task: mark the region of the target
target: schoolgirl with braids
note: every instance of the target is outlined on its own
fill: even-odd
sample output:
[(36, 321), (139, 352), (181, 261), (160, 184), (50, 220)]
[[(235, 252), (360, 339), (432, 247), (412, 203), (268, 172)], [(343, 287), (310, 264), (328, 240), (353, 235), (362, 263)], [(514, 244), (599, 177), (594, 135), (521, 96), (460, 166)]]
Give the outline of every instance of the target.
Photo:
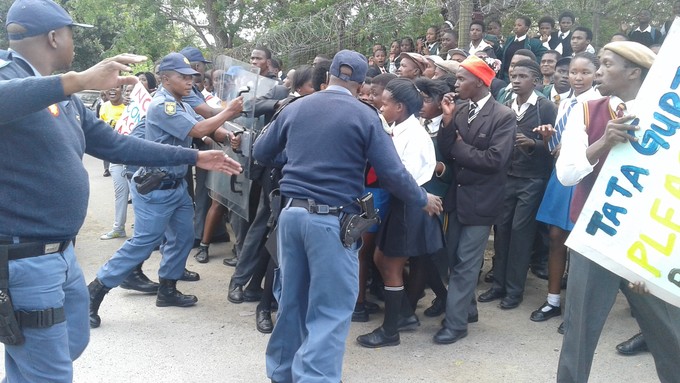
[[(574, 225), (569, 216), (571, 202), (575, 186), (565, 186), (560, 183), (553, 171), (547, 185), (545, 193), (537, 214), (536, 219), (548, 225), (550, 239), (548, 263), (548, 293), (545, 303), (531, 314), (530, 319), (535, 322), (544, 321), (562, 314), (560, 296), (563, 276), (566, 270), (567, 254), (567, 248), (565, 242)], [(601, 98), (599, 92), (594, 88), (595, 76), (600, 64), (596, 56), (587, 52), (581, 52), (574, 56), (569, 66), (569, 82), (573, 93), (572, 97), (564, 99), (560, 104), (555, 124), (540, 127), (535, 130), (542, 134), (544, 143), (549, 146), (555, 159), (558, 157), (561, 143), (561, 133), (565, 126), (573, 107), (581, 103)], [(559, 134), (555, 134), (557, 129), (561, 130)]]
[[(430, 137), (435, 148), (436, 162), (435, 172), (427, 183), (422, 186), (429, 192), (442, 198), (445, 196), (453, 179), (453, 172), (444, 163), (444, 159), (438, 149), (436, 137), (442, 122), (443, 113), (441, 103), (444, 95), (454, 90), (445, 80), (432, 80), (421, 76), (413, 82), (421, 92), (423, 99), (423, 105), (420, 111), (420, 120), (421, 124)], [(409, 262), (409, 271), (407, 284), (408, 288), (407, 292), (408, 300), (412, 307), (417, 307), (418, 301), (423, 294), (426, 283), (435, 294), (435, 298), (432, 302), (431, 306), (424, 310), (424, 314), (429, 317), (435, 317), (444, 313), (446, 306), (447, 289), (441, 279), (448, 274), (448, 260), (435, 258), (443, 252), (420, 257), (412, 257)], [(436, 266), (440, 266), (441, 270)]]
[[(409, 302), (404, 289), (403, 270), (408, 258), (429, 254), (433, 254), (443, 247), (443, 236), (440, 220), (436, 217), (431, 217), (420, 208), (408, 206), (392, 195), (390, 209), (376, 239), (377, 248), (374, 256), (374, 260), (384, 280), (385, 315), (383, 324), (371, 333), (359, 336), (357, 340), (360, 345), (371, 348), (398, 345), (400, 341), (399, 331), (415, 330), (419, 324), (414, 308)], [(436, 165), (435, 149), (430, 137), (419, 122), (417, 118), (423, 105), (423, 98), (421, 92), (412, 81), (404, 78), (398, 78), (389, 82), (383, 91), (381, 112), (388, 124), (393, 126), (392, 133), (394, 145), (406, 169), (420, 185), (427, 183), (434, 173)]]

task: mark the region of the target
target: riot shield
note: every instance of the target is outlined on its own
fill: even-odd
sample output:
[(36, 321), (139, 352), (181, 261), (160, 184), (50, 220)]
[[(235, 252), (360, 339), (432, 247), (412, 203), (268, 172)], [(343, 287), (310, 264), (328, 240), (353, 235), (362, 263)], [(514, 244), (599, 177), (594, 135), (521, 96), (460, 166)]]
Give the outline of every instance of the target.
[(266, 94), (277, 82), (259, 75), (259, 68), (226, 56), (218, 56), (214, 62), (213, 76), (214, 82), (215, 96), (225, 103), (239, 96), (244, 96), (244, 105), (242, 115), (224, 124), (224, 128), (241, 136), (241, 146), (237, 152), (227, 145), (223, 146), (215, 145), (214, 149), (221, 149), (231, 157), (239, 161), (244, 169), (242, 174), (231, 176), (216, 172), (209, 172), (206, 182), (211, 197), (230, 209), (234, 213), (249, 221), (252, 217), (249, 207), (253, 176), (251, 172), (253, 165), (251, 154), (251, 148), (257, 133), (261, 130), (263, 123), (262, 118), (254, 118), (254, 111), (255, 99)]

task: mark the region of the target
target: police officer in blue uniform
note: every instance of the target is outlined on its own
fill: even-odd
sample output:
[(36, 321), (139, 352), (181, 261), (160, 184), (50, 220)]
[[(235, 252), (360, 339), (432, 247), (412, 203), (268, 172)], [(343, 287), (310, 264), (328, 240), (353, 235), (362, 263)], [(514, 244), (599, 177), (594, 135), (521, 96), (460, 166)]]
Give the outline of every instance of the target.
[[(69, 72), (73, 56), (73, 27), (78, 26), (65, 10), (51, 0), (16, 0), (5, 17), (10, 50), (0, 52), (0, 93), (8, 97), (0, 97), (0, 172), (3, 176), (3, 185), (0, 189), (0, 271), (1, 277), (0, 309), (4, 320), (0, 322), (0, 338), (5, 344), (5, 379), (10, 382), (71, 382), (73, 378), (72, 362), (82, 354), (89, 340), (87, 287), (74, 251), (73, 240), (85, 219), (89, 194), (88, 175), (82, 163), (84, 153), (113, 162), (152, 166), (191, 164), (232, 174), (241, 170), (238, 163), (225, 157), (221, 151), (200, 152), (184, 148), (158, 144), (117, 134), (85, 107), (74, 94), (85, 89), (106, 89), (137, 82), (133, 76), (120, 76), (120, 71), (130, 71), (128, 64), (146, 61), (144, 56), (122, 55), (107, 59), (83, 72)], [(8, 335), (7, 322), (16, 319), (15, 333)], [(56, 71), (64, 75), (51, 76)]]
[(326, 90), (305, 97), (287, 106), (255, 143), (254, 158), (266, 166), (281, 165), (284, 148), (286, 158), (279, 187), (286, 206), (280, 215), (278, 237), (281, 291), (278, 318), (266, 351), (267, 376), (274, 382), (340, 382), (345, 343), (358, 292), (358, 269), (357, 244), (345, 248), (340, 238), (340, 219), (359, 210), (356, 201), (364, 192), (363, 177), (367, 159), (373, 165), (384, 187), (406, 203), (423, 207), (431, 214), (439, 213), (442, 208), (440, 199), (421, 189), (404, 167), (389, 136), (384, 130), (376, 110), (360, 102), (356, 96), (368, 69), (367, 58), (356, 52), (344, 50), (336, 54), (330, 69), (330, 84)]
[[(159, 168), (141, 168), (135, 173), (138, 177), (160, 171), (162, 178), (149, 192), (142, 192), (136, 187), (131, 188), (132, 201), (135, 208), (135, 233), (97, 273), (97, 277), (88, 286), (90, 294), (90, 327), (99, 327), (101, 320), (97, 311), (105, 295), (111, 288), (118, 286), (139, 263), (148, 258), (155, 247), (159, 245), (162, 256), (159, 271), (159, 286), (156, 302), (157, 307), (175, 306), (186, 307), (196, 304), (197, 298), (192, 295), (184, 295), (176, 289), (176, 283), (184, 273), (186, 260), (193, 243), (193, 204), (188, 192), (185, 178), (187, 165)], [(162, 59), (159, 68), (163, 85), (155, 95), (149, 107), (146, 118), (146, 140), (189, 148), (193, 138), (201, 138), (211, 134), (216, 141), (226, 141), (228, 132), (221, 127), (224, 122), (239, 115), (242, 109), (242, 98), (235, 99), (217, 115), (205, 120), (181, 99), (192, 92), (193, 76), (197, 72), (192, 69), (187, 58), (178, 53), (170, 53)]]

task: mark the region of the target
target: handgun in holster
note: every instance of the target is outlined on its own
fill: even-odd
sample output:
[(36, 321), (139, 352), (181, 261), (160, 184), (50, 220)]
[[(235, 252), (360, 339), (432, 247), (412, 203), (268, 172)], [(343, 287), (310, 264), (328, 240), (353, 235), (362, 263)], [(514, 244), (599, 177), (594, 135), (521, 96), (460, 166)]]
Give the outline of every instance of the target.
[(9, 345), (19, 345), (23, 344), (25, 340), (15, 314), (8, 288), (9, 282), (9, 271), (7, 247), (0, 245), (0, 342)]
[(143, 168), (139, 172), (139, 174), (135, 175), (133, 179), (136, 185), (136, 189), (138, 193), (144, 195), (149, 193), (152, 191), (157, 189), (167, 174), (167, 173), (158, 169), (147, 170)]
[(372, 193), (368, 193), (363, 197), (357, 200), (362, 210), (360, 214), (347, 214), (341, 219), (340, 226), (340, 238), (344, 246), (348, 248), (361, 238), (361, 235), (372, 226), (380, 223), (380, 219), (378, 215), (378, 211), (374, 206), (373, 196)]

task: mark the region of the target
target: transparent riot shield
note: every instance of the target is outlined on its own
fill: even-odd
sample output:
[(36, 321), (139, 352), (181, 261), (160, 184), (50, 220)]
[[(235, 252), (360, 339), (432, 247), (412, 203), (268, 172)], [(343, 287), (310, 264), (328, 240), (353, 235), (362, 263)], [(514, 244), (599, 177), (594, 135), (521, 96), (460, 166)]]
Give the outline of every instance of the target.
[(244, 100), (243, 112), (240, 116), (224, 124), (224, 128), (233, 132), (241, 138), (241, 147), (235, 151), (228, 145), (222, 146), (215, 144), (213, 149), (221, 149), (231, 157), (239, 161), (244, 169), (242, 174), (231, 176), (216, 172), (209, 172), (206, 182), (211, 197), (230, 209), (234, 213), (247, 220), (251, 219), (254, 212), (249, 209), (252, 187), (254, 162), (251, 155), (252, 143), (264, 124), (261, 118), (254, 118), (254, 107), (256, 98), (265, 95), (277, 82), (259, 75), (259, 68), (226, 56), (218, 56), (214, 63), (213, 75), (215, 94), (225, 105), (231, 100), (239, 96), (243, 96)]

